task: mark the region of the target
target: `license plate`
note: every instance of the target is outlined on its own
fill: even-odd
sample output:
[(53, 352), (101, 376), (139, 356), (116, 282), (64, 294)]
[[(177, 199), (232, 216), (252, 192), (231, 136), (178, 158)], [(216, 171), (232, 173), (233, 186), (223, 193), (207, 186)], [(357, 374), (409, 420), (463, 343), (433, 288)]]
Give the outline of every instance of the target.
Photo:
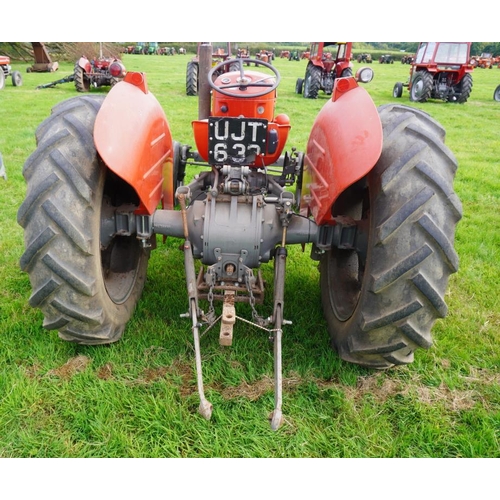
[(258, 119), (236, 118), (221, 118), (209, 117), (209, 161), (211, 164), (240, 165), (248, 165), (253, 163), (257, 156), (265, 154), (266, 150), (267, 126), (267, 120)]

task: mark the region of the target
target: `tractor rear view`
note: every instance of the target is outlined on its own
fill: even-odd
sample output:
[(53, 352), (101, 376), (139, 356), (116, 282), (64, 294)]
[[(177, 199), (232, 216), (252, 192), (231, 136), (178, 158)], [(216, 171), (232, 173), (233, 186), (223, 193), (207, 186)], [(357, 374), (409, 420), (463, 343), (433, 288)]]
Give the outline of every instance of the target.
[(470, 63), (470, 52), (471, 42), (420, 42), (414, 61), (411, 64), (409, 80), (406, 84), (397, 81), (393, 89), (393, 96), (398, 98), (402, 96), (404, 86), (408, 88), (410, 95), (410, 100), (414, 102), (425, 102), (429, 99), (439, 99), (445, 101), (459, 103), (466, 103), (471, 93), (473, 84), (472, 73), (474, 68)]
[(302, 94), (304, 98), (317, 99), (320, 90), (326, 94), (331, 95), (333, 91), (335, 80), (341, 77), (353, 76), (351, 61), (352, 49), (352, 42), (313, 42), (308, 57), (308, 63), (306, 68), (305, 77), (297, 79), (295, 93)]
[(74, 67), (73, 81), (78, 92), (89, 92), (91, 88), (96, 88), (104, 86), (108, 86), (112, 87), (125, 76), (126, 70), (121, 60), (114, 58), (107, 58), (101, 57), (89, 59), (83, 55), (75, 64)]
[[(199, 91), (200, 54), (200, 50), (202, 46), (207, 44), (207, 42), (199, 42), (196, 55), (192, 60), (187, 63), (186, 72), (186, 95), (191, 96), (197, 96)], [(229, 64), (218, 64), (231, 59), (232, 55), (231, 46), (230, 42), (224, 42), (224, 43), (216, 47), (212, 54), (212, 65), (216, 65), (219, 67), (218, 74), (229, 71), (230, 69)], [(217, 74), (213, 76), (218, 76)]]
[[(201, 336), (216, 333), (214, 326), (220, 325), (219, 340), (223, 350), (238, 341), (235, 321), (248, 326), (247, 334), (264, 335), (274, 358), (274, 408), (270, 416), (271, 429), (278, 429), (283, 421), (282, 343), (286, 341), (286, 330), (299, 311), (284, 307), (289, 246), (310, 244), (310, 258), (319, 262), (321, 302), (331, 343), (342, 359), (367, 367), (383, 369), (412, 362), (415, 350), (432, 346), (431, 329), (436, 320), (447, 315), (445, 297), (449, 276), (459, 268), (454, 245), (455, 228), (463, 210), (452, 186), (458, 163), (444, 143), (445, 131), (433, 118), (418, 109), (392, 104), (377, 108), (368, 93), (353, 76), (335, 79), (330, 97), (314, 120), (304, 153), (286, 145), (292, 122), (286, 113), (275, 114), (280, 74), (273, 65), (254, 59), (229, 59), (210, 68), (210, 54), (202, 56), (200, 102), (208, 98), (210, 107), (191, 122), (195, 143), (182, 144), (173, 139), (166, 113), (148, 87), (145, 74), (131, 71), (104, 96), (83, 95), (61, 102), (36, 130), (37, 147), (23, 167), (28, 193), (18, 212), (18, 222), (24, 229), (25, 250), (19, 263), (31, 280), (30, 304), (44, 313), (43, 327), (57, 331), (62, 339), (84, 345), (108, 344), (120, 340), (143, 292), (150, 254), (157, 247), (157, 236), (179, 239), (184, 261), (187, 333), (192, 335), (200, 415), (210, 420), (213, 408), (204, 391)], [(266, 285), (260, 272), (271, 263), (274, 279)], [(191, 179), (184, 178), (187, 164), (198, 173)], [(273, 301), (263, 301), (267, 286)], [(300, 290), (287, 289), (287, 294), (301, 294)], [(246, 62), (259, 66), (250, 70)]]

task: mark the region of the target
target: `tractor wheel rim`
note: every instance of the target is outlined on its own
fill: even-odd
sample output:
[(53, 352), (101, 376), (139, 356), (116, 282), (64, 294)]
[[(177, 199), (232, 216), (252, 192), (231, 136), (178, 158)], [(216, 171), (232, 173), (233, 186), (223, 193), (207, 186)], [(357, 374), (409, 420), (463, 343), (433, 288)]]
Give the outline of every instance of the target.
[(416, 97), (420, 97), (422, 95), (423, 89), (423, 82), (420, 80), (414, 84), (414, 94)]

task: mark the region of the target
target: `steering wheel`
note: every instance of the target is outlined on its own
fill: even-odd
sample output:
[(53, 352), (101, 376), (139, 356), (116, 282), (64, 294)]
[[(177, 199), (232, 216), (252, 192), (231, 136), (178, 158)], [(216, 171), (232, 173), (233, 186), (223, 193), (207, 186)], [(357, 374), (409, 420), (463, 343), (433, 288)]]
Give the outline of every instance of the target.
[[(242, 58), (235, 58), (221, 62), (212, 68), (208, 75), (210, 87), (221, 94), (231, 97), (237, 97), (250, 98), (259, 97), (267, 94), (277, 88), (280, 82), (280, 75), (276, 68), (270, 64), (256, 59)], [(238, 69), (233, 71), (239, 71), (240, 74), (236, 81), (228, 84), (216, 84), (213, 80), (213, 75), (228, 66), (230, 67), (238, 65)], [(253, 81), (250, 76), (245, 75), (245, 71), (244, 66), (254, 62), (256, 66), (263, 66), (271, 70), (273, 74), (260, 79)], [(245, 90), (249, 87), (264, 87), (264, 90), (246, 95), (229, 90), (227, 89), (238, 89), (240, 92)], [(268, 81), (269, 79), (275, 77), (275, 81)]]

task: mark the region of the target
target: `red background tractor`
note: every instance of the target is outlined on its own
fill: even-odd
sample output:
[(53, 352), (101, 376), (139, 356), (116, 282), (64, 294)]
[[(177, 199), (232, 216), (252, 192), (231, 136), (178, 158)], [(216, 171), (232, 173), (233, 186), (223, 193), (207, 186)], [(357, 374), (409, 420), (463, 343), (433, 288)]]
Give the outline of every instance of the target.
[(102, 57), (91, 59), (83, 56), (75, 63), (74, 70), (74, 84), (78, 92), (89, 92), (92, 87), (96, 88), (103, 86), (114, 86), (116, 83), (124, 78), (126, 72), (125, 67), (119, 59)]
[(316, 99), (320, 90), (324, 91), (326, 95), (331, 95), (336, 78), (344, 77), (353, 75), (352, 66), (350, 62), (352, 53), (352, 42), (312, 42), (308, 58), (308, 62), (304, 79), (299, 78), (296, 83), (296, 93), (301, 94), (306, 98)]
[(393, 96), (398, 98), (402, 96), (403, 87), (408, 87), (411, 102), (424, 102), (431, 98), (450, 102), (465, 103), (469, 97), (473, 86), (472, 73), (474, 68), (470, 63), (470, 52), (471, 42), (420, 42), (414, 61), (411, 64), (409, 80), (406, 84), (397, 81), (393, 89)]
[[(187, 64), (186, 71), (186, 95), (191, 96), (197, 96), (199, 91), (200, 54), (200, 47), (209, 42), (198, 42), (197, 53)], [(224, 42), (216, 44), (215, 49), (212, 53), (212, 65), (216, 65), (221, 62), (228, 60), (232, 57), (232, 50), (230, 42)], [(223, 65), (219, 71), (221, 73), (227, 71), (230, 69), (228, 65)]]

